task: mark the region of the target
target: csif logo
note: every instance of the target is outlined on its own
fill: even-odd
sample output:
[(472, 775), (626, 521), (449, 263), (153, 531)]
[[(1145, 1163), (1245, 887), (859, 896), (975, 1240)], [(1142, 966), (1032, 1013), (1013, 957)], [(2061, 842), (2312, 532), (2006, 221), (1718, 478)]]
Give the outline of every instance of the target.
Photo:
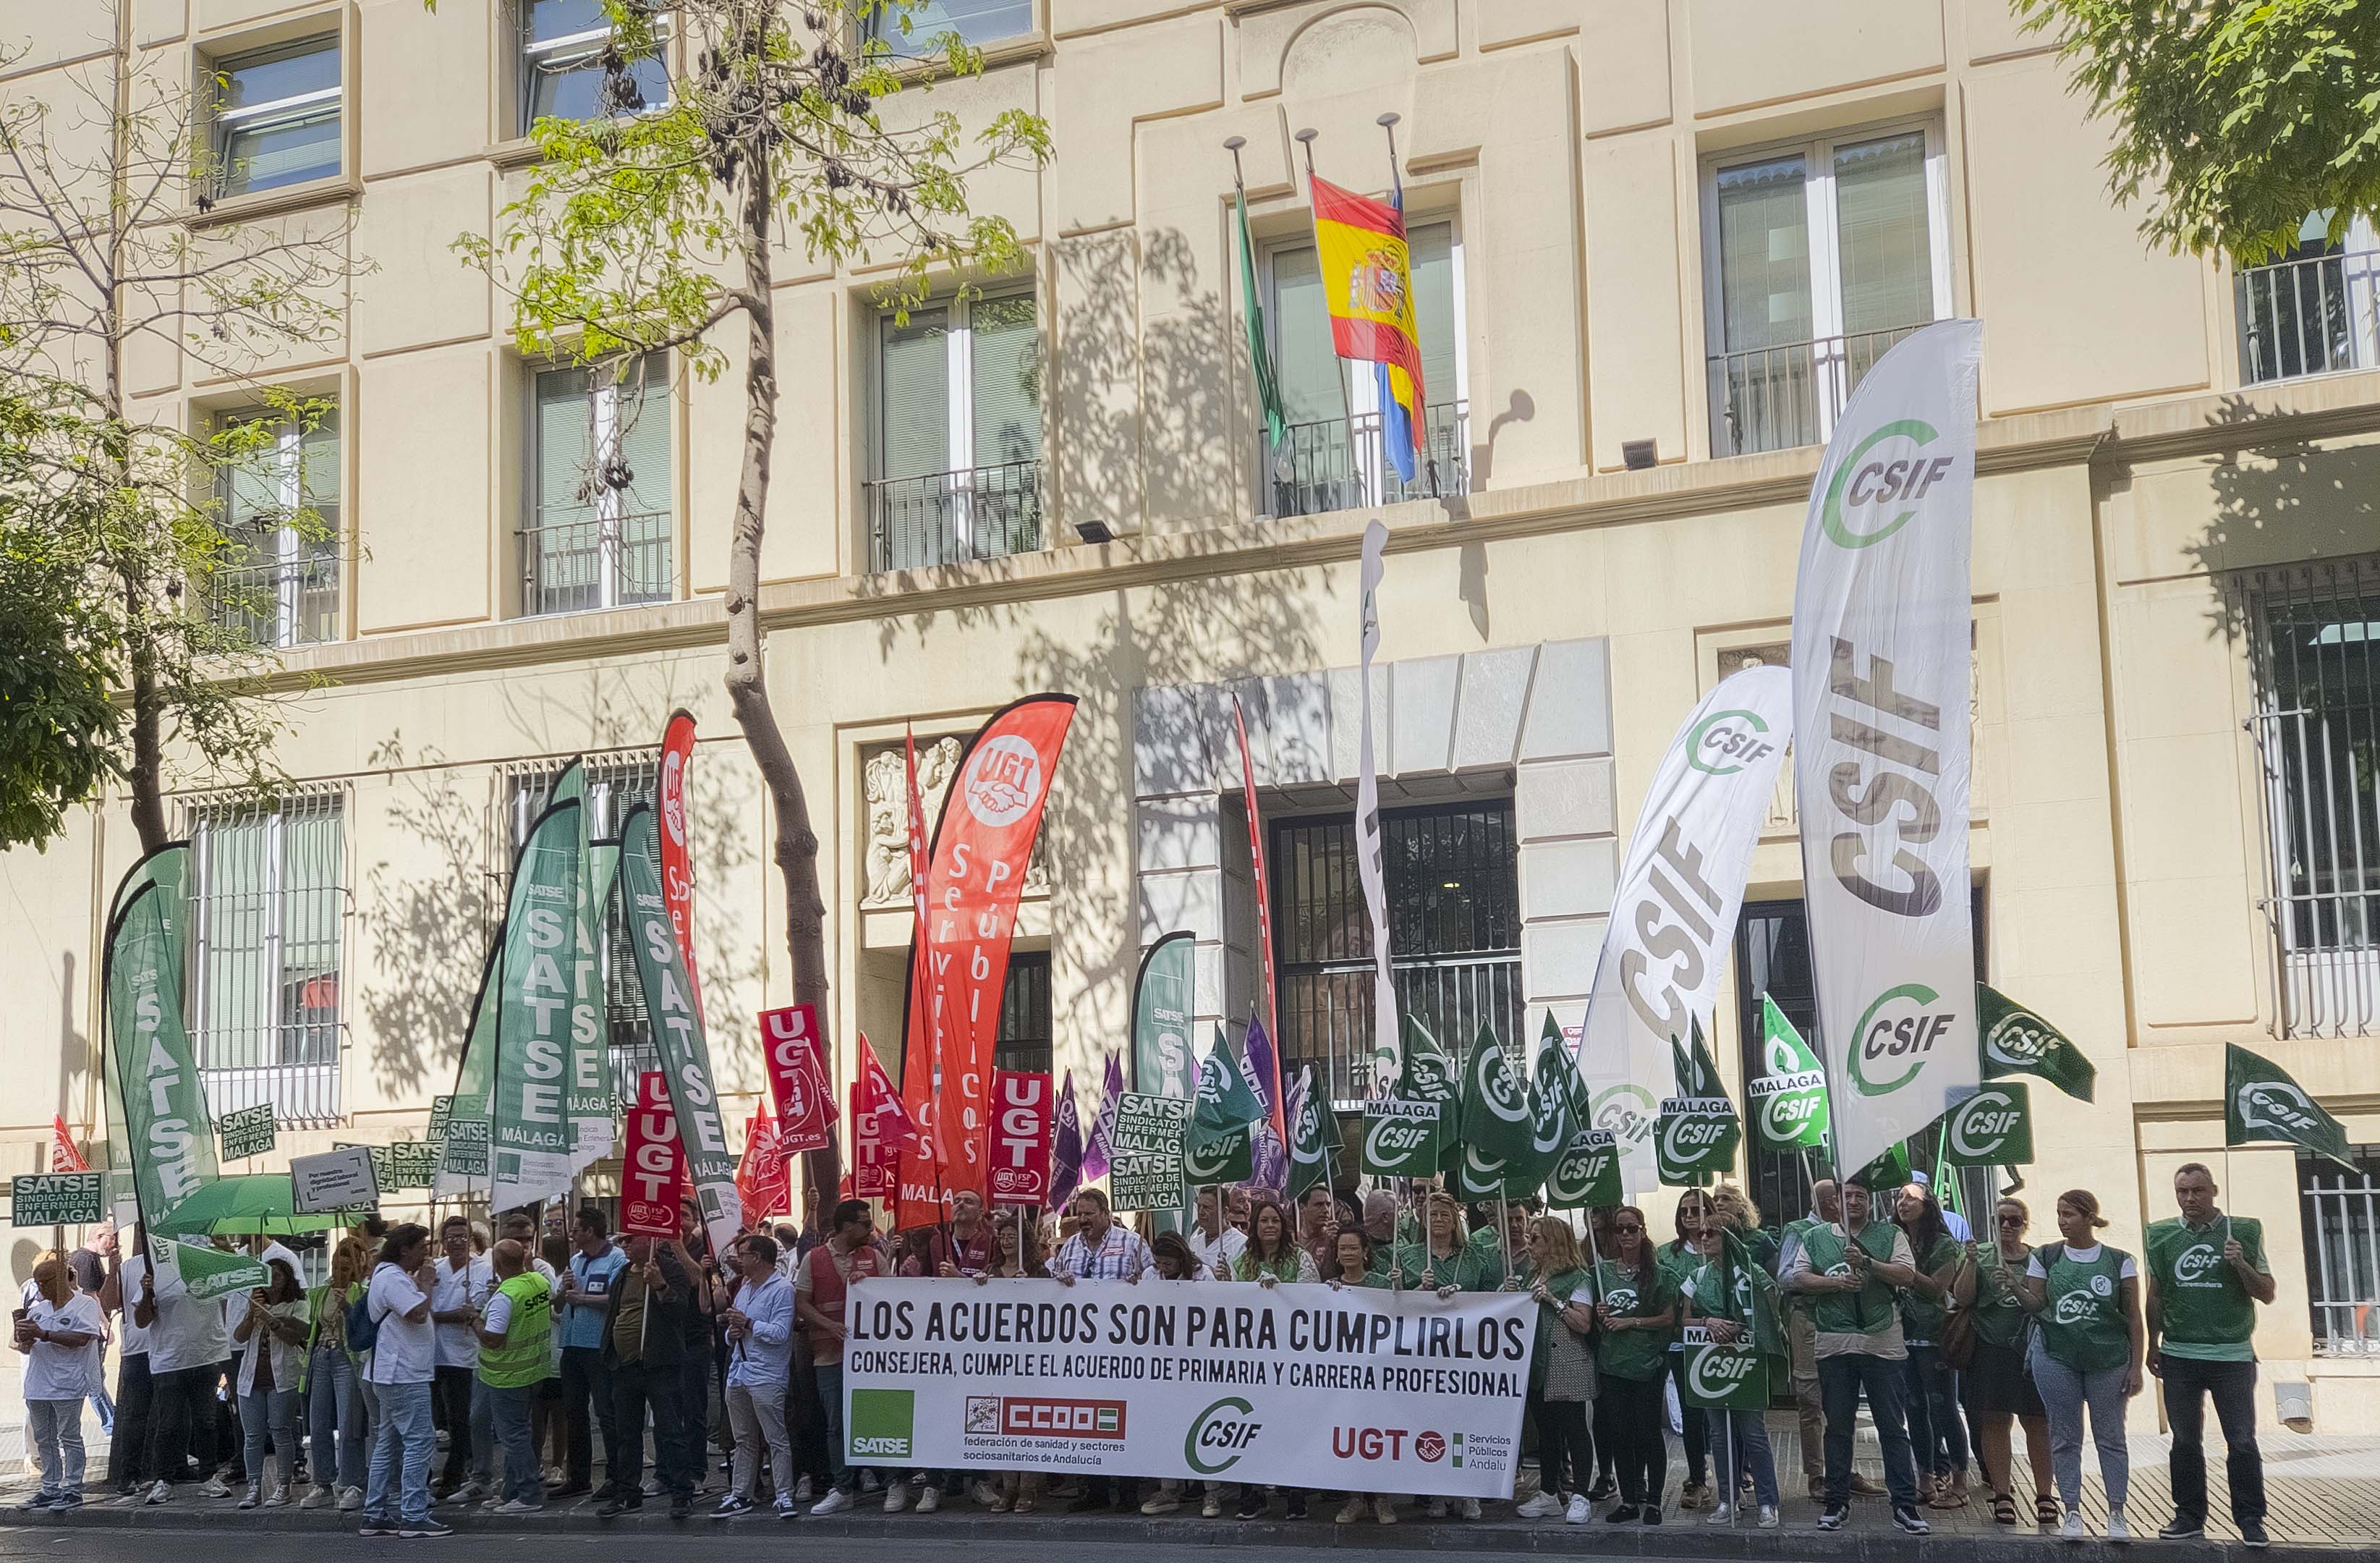
[(1823, 1076), (1815, 1071), (1761, 1083), (1772, 1085), (1760, 1106), (1762, 1132), (1774, 1142), (1790, 1142), (1803, 1133), (1819, 1116), (1822, 1105)]
[(1951, 1151), (1964, 1161), (1987, 1163), (2002, 1152), (2022, 1117), (2012, 1094), (2005, 1088), (1986, 1085), (1979, 1090), (1951, 1116), (1948, 1130)]
[(1478, 1096), (1491, 1115), (1509, 1125), (1526, 1123), (1530, 1117), (1525, 1089), (1512, 1068), (1492, 1067), (1501, 1056), (1500, 1048), (1483, 1040), (1477, 1046), (1472, 1068)]
[(1777, 743), (1767, 736), (1770, 729), (1766, 720), (1749, 710), (1731, 709), (1711, 713), (1695, 725), (1685, 746), (1690, 768), (1716, 776), (1733, 775), (1776, 751)]
[[(1921, 452), (1939, 436), (1933, 427), (1920, 420), (1905, 419), (1886, 423), (1860, 441), (1836, 469), (1821, 510), (1821, 531), (1839, 547), (1859, 550), (1890, 538), (1917, 515), (1915, 506), (1935, 484), (1949, 475), (1955, 462), (1949, 456), (1925, 457)], [(1845, 513), (1847, 505), (1867, 515), (1879, 518), (1894, 504), (1905, 502), (1910, 506), (1887, 519), (1877, 519), (1864, 531)], [(1879, 446), (1887, 446), (1885, 454), (1872, 456)]]
[(1724, 1117), (1700, 1105), (1698, 1098), (1688, 1102), (1672, 1103), (1684, 1110), (1664, 1115), (1660, 1129), (1662, 1154), (1675, 1166), (1689, 1167), (1711, 1154), (1724, 1138), (1730, 1126)]
[(1910, 983), (1888, 989), (1869, 1004), (1855, 1030), (1850, 1061), (1852, 1081), (1863, 1095), (1873, 1097), (1889, 1094), (1915, 1079), (1954, 1019), (1952, 1013), (1934, 1009), (1939, 995), (1921, 983)]
[(1239, 1397), (1227, 1397), (1212, 1403), (1194, 1419), (1185, 1435), (1184, 1456), (1185, 1462), (1203, 1476), (1213, 1476), (1233, 1468), (1249, 1450), (1264, 1425), (1255, 1419), (1252, 1403)]
[(1609, 1087), (1593, 1099), (1592, 1128), (1612, 1134), (1617, 1142), (1632, 1146), (1643, 1143), (1653, 1130), (1656, 1120), (1656, 1101), (1649, 1089), (1630, 1081)]
[(1755, 1351), (1706, 1347), (1694, 1351), (1688, 1373), (1688, 1392), (1691, 1398), (1712, 1400), (1725, 1399), (1750, 1382), (1754, 1374), (1763, 1365), (1761, 1356)]
[(2175, 1258), (2174, 1266), (2178, 1284), (2195, 1287), (2220, 1286), (2220, 1280), (2208, 1278), (2216, 1268), (2219, 1258), (2214, 1245), (2203, 1243), (2187, 1248)]
[(2289, 1082), (2252, 1081), (2241, 1086), (2237, 1096), (2238, 1114), (2244, 1128), (2278, 1133), (2291, 1137), (2315, 1132), (2320, 1127), (2311, 1103), (2301, 1089)]
[(1986, 1034), (1984, 1046), (1987, 1056), (1995, 1063), (2009, 1068), (2027, 1069), (2038, 1066), (2047, 1056), (2051, 1043), (2045, 1024), (2030, 1013), (2019, 1010), (2004, 1016)]
[(2096, 1300), (2085, 1291), (2070, 1291), (2059, 1296), (2055, 1310), (2056, 1322), (2065, 1326), (2085, 1323), (2095, 1317), (2099, 1312)]

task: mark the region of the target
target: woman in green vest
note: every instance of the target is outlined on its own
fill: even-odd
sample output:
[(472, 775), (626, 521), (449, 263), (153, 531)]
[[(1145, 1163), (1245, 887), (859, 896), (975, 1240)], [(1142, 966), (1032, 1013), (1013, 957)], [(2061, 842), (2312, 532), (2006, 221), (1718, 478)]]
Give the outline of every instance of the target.
[(2123, 1424), (2124, 1402), (2143, 1388), (2145, 1336), (2136, 1264), (2132, 1256), (2099, 1241), (2096, 1231), (2107, 1225), (2092, 1192), (2072, 1189), (2058, 1197), (2057, 1215), (2063, 1240), (2038, 1248), (2027, 1264), (2021, 1296), (2039, 1325), (2030, 1353), (2032, 1374), (2046, 1409), (2055, 1478), (2066, 1510), (2060, 1536), (2078, 1541), (2086, 1534), (2081, 1509), (2081, 1444), (2086, 1407), (2098, 1456), (2107, 1508), (2107, 1540), (2129, 1541), (2124, 1511), (2129, 1478), (2128, 1450)]
[(1660, 1524), (1666, 1472), (1666, 1410), (1662, 1390), (1677, 1297), (1655, 1258), (1656, 1244), (1646, 1236), (1644, 1212), (1633, 1205), (1619, 1208), (1610, 1228), (1612, 1256), (1594, 1267), (1597, 1323), (1597, 1367), (1601, 1398), (1609, 1404), (1621, 1503), (1605, 1517), (1608, 1523)]
[(1596, 1397), (1596, 1374), (1588, 1337), (1595, 1324), (1593, 1283), (1567, 1219), (1543, 1215), (1530, 1223), (1526, 1238), (1530, 1294), (1537, 1305), (1527, 1408), (1538, 1432), (1541, 1478), (1540, 1494), (1518, 1507), (1523, 1518), (1562, 1518), (1572, 1524), (1585, 1524), (1592, 1519), (1592, 1506), (1585, 1494), (1592, 1478), (1593, 1458), (1587, 1425), (1587, 1408)]
[(1903, 1365), (1907, 1391), (1908, 1424), (1920, 1489), (1930, 1508), (1955, 1508), (1967, 1505), (1969, 1448), (1964, 1423), (1958, 1409), (1957, 1373), (1942, 1359), (1941, 1343), (1952, 1284), (1968, 1260), (1964, 1247), (1949, 1235), (1937, 1199), (1923, 1185), (1912, 1183), (1898, 1194), (1895, 1209), (1897, 1223), (1909, 1241), (1915, 1270), (1910, 1286), (1900, 1293), (1900, 1313), (1907, 1354)]
[[(1373, 1239), (1360, 1224), (1342, 1224), (1335, 1237), (1332, 1263), (1323, 1281), (1334, 1289), (1390, 1289), (1392, 1284), (1389, 1270), (1375, 1265)], [(1349, 1489), (1342, 1494), (1342, 1504), (1335, 1517), (1336, 1524), (1353, 1524), (1370, 1513), (1378, 1524), (1392, 1525), (1398, 1522), (1390, 1496)]]
[[(1684, 1355), (1682, 1343), (1673, 1333), (1668, 1347), (1668, 1370), (1676, 1377), (1682, 1410), (1681, 1434), (1688, 1471), (1680, 1494), (1679, 1507), (1682, 1511), (1709, 1508), (1717, 1499), (1707, 1471), (1707, 1412), (1692, 1404), (1685, 1395)], [(1677, 1294), (1703, 1260), (1697, 1244), (1704, 1227), (1719, 1219), (1715, 1201), (1701, 1189), (1689, 1189), (1680, 1196), (1675, 1208), (1675, 1238), (1659, 1249), (1658, 1263), (1670, 1293)]]
[(1959, 1309), (1971, 1316), (1974, 1339), (1972, 1361), (1961, 1376), (1961, 1397), (1980, 1433), (1979, 1461), (1992, 1493), (1992, 1514), (1996, 1523), (2013, 1526), (2019, 1519), (2012, 1493), (2012, 1419), (2022, 1425), (2036, 1496), (2036, 1521), (2044, 1530), (2057, 1525), (2062, 1516), (2054, 1491), (2046, 1410), (2025, 1365), (2028, 1321), (2018, 1288), (2034, 1254), (2024, 1237), (2029, 1221), (2029, 1207), (2012, 1196), (2003, 1196), (1996, 1204), (1993, 1236), (1985, 1242), (1966, 1245), (1972, 1262), (1953, 1280), (1953, 1296)]

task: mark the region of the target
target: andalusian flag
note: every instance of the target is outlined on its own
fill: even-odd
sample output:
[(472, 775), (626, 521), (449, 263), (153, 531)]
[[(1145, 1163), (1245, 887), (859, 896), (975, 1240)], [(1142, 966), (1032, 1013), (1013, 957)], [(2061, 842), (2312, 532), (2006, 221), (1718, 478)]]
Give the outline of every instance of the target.
[(1287, 421), (1269, 348), (1264, 316), (1257, 293), (1257, 277), (1244, 189), (1236, 192), (1235, 204), (1242, 282), (1244, 324), (1256, 392), (1266, 427), (1268, 451), (1278, 446), (1286, 434)]
[(1401, 203), (1373, 201), (1315, 177), (1311, 178), (1318, 259), (1336, 352), (1342, 359), (1381, 364), (1384, 446), (1402, 481), (1412, 482), (1423, 432), (1424, 386), (1406, 236)]

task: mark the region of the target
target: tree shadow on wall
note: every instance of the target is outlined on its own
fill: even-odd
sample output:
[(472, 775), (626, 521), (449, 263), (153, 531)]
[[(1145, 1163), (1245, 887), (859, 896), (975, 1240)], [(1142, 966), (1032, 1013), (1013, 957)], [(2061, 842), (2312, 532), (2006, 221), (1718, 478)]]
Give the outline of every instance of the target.
[[(2230, 432), (2238, 440), (2215, 459), (2208, 473), (2212, 514), (2202, 532), (2183, 548), (2212, 584), (2206, 616), (2210, 637), (2240, 638), (2252, 635), (2258, 602), (2275, 594), (2295, 596), (2338, 584), (2345, 572), (2337, 561), (2380, 551), (2380, 449), (2367, 445), (2322, 449), (2240, 393), (2227, 397), (2208, 425)], [(2367, 561), (2361, 573), (2367, 592), (2380, 573)]]

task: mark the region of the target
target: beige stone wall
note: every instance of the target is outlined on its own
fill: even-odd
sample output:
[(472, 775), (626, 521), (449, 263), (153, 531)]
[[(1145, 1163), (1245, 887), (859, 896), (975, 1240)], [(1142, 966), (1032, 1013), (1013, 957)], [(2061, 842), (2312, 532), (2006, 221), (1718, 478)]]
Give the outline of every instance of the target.
[[(1713, 154), (1891, 120), (1936, 126), (1944, 152), (1951, 299), (1985, 321), (1983, 473), (1975, 502), (1978, 783), (1972, 853), (1985, 885), (1992, 980), (2057, 1019), (2100, 1063), (2096, 1104), (2040, 1093), (2039, 1232), (2056, 1188), (2095, 1187), (2131, 1247), (2178, 1160), (2219, 1153), (2220, 1044), (2257, 1045), (2380, 1142), (2380, 1073), (2366, 1040), (2278, 1042), (2245, 647), (2221, 619), (2219, 571), (2380, 548), (2369, 492), (2380, 376), (2350, 375), (2240, 393), (2229, 279), (2210, 264), (2147, 252), (2100, 188), (2105, 132), (2086, 123), (2055, 61), (1992, 0), (1043, 0), (1034, 33), (927, 101), (974, 124), (1008, 106), (1050, 116), (1058, 160), (977, 188), (1027, 239), (1050, 359), (1045, 410), (1053, 547), (1039, 555), (890, 577), (866, 575), (872, 275), (784, 257), (777, 301), (783, 387), (763, 597), (775, 700), (824, 837), (835, 1036), (898, 1046), (900, 911), (862, 915), (862, 753), (901, 732), (959, 733), (1022, 691), (1064, 688), (1083, 700), (1047, 827), (1053, 888), (1024, 924), (1051, 953), (1058, 1061), (1085, 1080), (1123, 1036), (1141, 926), (1131, 803), (1133, 691), (1352, 664), (1358, 514), (1260, 520), (1223, 138), (1239, 134), (1259, 238), (1295, 234), (1306, 220), (1291, 132), (1311, 125), (1324, 177), (1373, 189), (1388, 173), (1376, 115), (1395, 109), (1410, 208), (1461, 220), (1474, 494), (1464, 505), (1394, 509), (1382, 657), (1410, 660), (1597, 637), (1609, 641), (1614, 818), (1623, 839), (1671, 730), (1730, 649), (1784, 640), (1813, 449), (1713, 460), (1703, 173)], [(342, 398), (348, 640), (287, 659), (320, 683), (288, 695), (287, 771), (347, 789), (345, 1106), (358, 1139), (408, 1128), (449, 1075), (478, 962), (501, 764), (651, 744), (674, 705), (695, 712), (700, 950), (722, 1070), (739, 1092), (759, 1084), (751, 1013), (791, 998), (761, 793), (721, 692), (721, 609), (741, 366), (674, 403), (674, 603), (562, 618), (516, 618), (528, 372), (505, 339), (503, 302), (447, 250), (521, 187), (506, 33), (483, 3), (140, 0), (135, 43), (169, 70), (249, 38), (344, 30), (360, 276), (342, 342), (285, 373)], [(91, 1123), (97, 931), (107, 891), (135, 853), (122, 809), (105, 809), (42, 853), (0, 858), (0, 965), (19, 1002), (0, 1008), (0, 1068), (23, 1086), (0, 1111), (6, 1169), (29, 1169), (52, 1111)], [(2283, 1290), (2259, 1338), (2273, 1379), (2304, 1376), (2310, 1346), (2290, 1159), (2246, 1150), (2217, 1163), (2233, 1204), (2266, 1216)], [(60, 6), (9, 6), (0, 30), (34, 37), (0, 92), (45, 92), (104, 51)], [(188, 419), (237, 394), (166, 351), (139, 364), (143, 404)], [(2313, 1365), (2322, 1428), (2380, 1427), (2372, 1382)], [(1793, 895), (1799, 853), (1785, 831), (1760, 848), (1752, 894)], [(1733, 992), (1723, 994), (1714, 1051), (1737, 1083)], [(1623, 440), (1656, 439), (1658, 469), (1621, 472)], [(1073, 529), (1096, 519), (1122, 541), (1087, 547)]]

